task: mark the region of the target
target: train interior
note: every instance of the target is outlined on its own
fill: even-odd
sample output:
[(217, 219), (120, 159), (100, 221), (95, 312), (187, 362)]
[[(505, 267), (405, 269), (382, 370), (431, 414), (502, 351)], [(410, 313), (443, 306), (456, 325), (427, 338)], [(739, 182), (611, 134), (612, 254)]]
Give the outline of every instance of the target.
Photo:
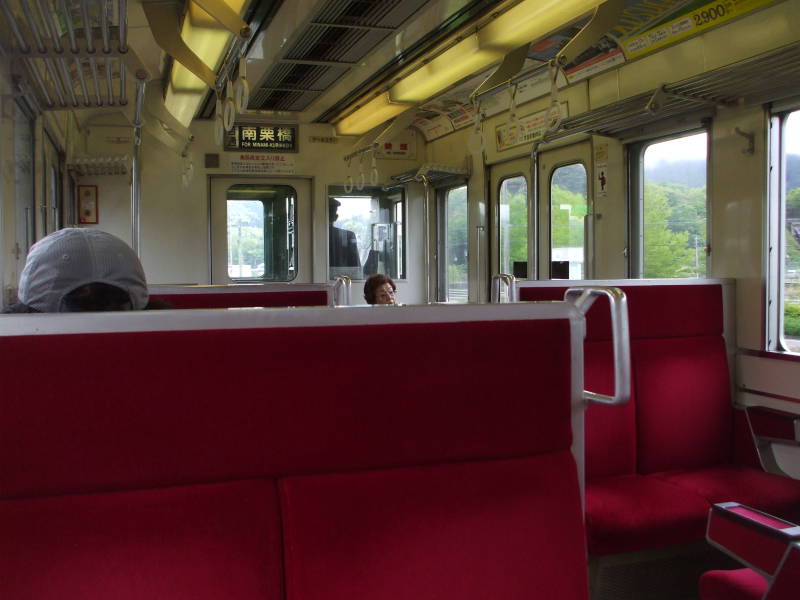
[[(173, 309), (85, 315), (2, 315), (3, 393), (0, 404), (0, 573), (0, 598), (334, 598), (357, 595), (379, 598), (751, 599), (796, 597), (800, 572), (800, 415), (800, 0), (0, 0), (0, 304), (13, 307), (30, 248), (47, 235), (68, 227), (99, 229), (125, 241), (141, 259), (151, 296)], [(379, 272), (391, 277), (399, 307), (365, 307), (364, 280)]]

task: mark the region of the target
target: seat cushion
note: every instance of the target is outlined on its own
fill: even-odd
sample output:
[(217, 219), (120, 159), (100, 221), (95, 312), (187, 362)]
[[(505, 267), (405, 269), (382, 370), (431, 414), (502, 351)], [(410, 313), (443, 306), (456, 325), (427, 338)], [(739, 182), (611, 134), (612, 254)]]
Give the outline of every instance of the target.
[(139, 491), (0, 501), (0, 599), (83, 600), (90, 598), (122, 600), (216, 600), (227, 598), (242, 600), (281, 600), (281, 550), (275, 484), (268, 481), (246, 481), (221, 484)]
[(680, 469), (694, 469), (729, 463), (732, 452), (732, 415), (729, 374), (724, 339), (720, 336), (709, 337), (633, 340), (631, 346), (636, 399), (638, 472), (643, 474)]
[(720, 570), (708, 571), (701, 576), (699, 586), (701, 600), (760, 600), (767, 591), (768, 583), (766, 579), (753, 570), (745, 568), (734, 570)]
[(725, 465), (703, 469), (653, 474), (657, 478), (703, 497), (710, 503), (734, 501), (791, 521), (800, 521), (800, 481), (767, 473), (758, 469), (741, 465)]
[(705, 525), (709, 508), (708, 502), (694, 493), (649, 476), (631, 475), (596, 479), (586, 483), (586, 508), (588, 547), (591, 555), (603, 555), (634, 551), (702, 540), (705, 532)]
[[(598, 404), (588, 404), (585, 416), (585, 453), (586, 477), (590, 479), (615, 475), (624, 475), (636, 473), (636, 427), (635, 404), (632, 392), (630, 401), (622, 406), (606, 406)], [(614, 387), (613, 348), (611, 342), (585, 342), (584, 346), (585, 366), (585, 388), (597, 393), (613, 395)]]
[[(10, 497), (115, 491), (298, 474), (527, 456), (571, 447), (569, 319), (542, 319), (237, 329), (14, 336), (0, 337), (0, 355), (14, 358), (0, 363), (0, 416), (0, 496)], [(488, 373), (536, 374), (536, 385), (505, 393)], [(91, 365), (92, 393), (87, 393), (87, 378), (74, 376), (81, 365)], [(386, 360), (386, 347), (404, 360)], [(485, 352), (504, 340), (503, 352)], [(49, 365), (47, 377), (41, 377), (43, 363)], [(376, 373), (385, 384), (372, 384)]]
[(575, 464), (568, 451), (529, 458), (319, 476), (290, 477), (279, 482), (284, 520), (286, 600), (352, 600), (359, 597), (380, 600), (438, 600), (452, 598), (462, 600), (556, 598), (567, 600), (585, 599), (588, 594), (584, 532)]

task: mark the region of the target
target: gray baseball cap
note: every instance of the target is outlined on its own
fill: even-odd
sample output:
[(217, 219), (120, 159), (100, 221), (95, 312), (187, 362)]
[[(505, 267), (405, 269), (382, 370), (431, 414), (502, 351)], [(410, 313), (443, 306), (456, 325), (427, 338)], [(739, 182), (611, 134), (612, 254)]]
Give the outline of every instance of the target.
[(31, 247), (19, 283), (18, 297), (21, 302), (40, 312), (62, 312), (64, 297), (81, 286), (92, 283), (108, 284), (124, 290), (128, 294), (133, 310), (143, 310), (148, 302), (149, 296), (143, 268), (135, 252), (123, 241), (111, 234), (97, 229), (65, 228), (45, 237)]

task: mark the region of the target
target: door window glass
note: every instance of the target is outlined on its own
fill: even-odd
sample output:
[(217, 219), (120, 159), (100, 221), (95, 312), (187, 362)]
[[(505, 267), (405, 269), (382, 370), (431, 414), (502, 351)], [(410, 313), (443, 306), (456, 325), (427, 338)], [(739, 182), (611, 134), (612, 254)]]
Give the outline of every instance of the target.
[(228, 277), (236, 280), (290, 281), (296, 277), (297, 271), (296, 211), (296, 192), (292, 187), (283, 185), (237, 184), (227, 189)]
[(585, 218), (588, 212), (587, 193), (587, 176), (585, 167), (581, 164), (572, 164), (559, 167), (552, 174), (550, 188), (551, 210), (551, 271), (550, 275), (552, 279), (584, 279), (586, 275), (585, 267), (586, 247)]
[(464, 303), (468, 301), (468, 214), (467, 185), (445, 190), (440, 202), (441, 213), (443, 217), (440, 244), (440, 256), (444, 257), (444, 262), (440, 267), (441, 289), (440, 298), (445, 302)]
[(528, 195), (527, 182), (524, 176), (520, 175), (502, 180), (500, 185), (499, 196), (499, 253), (500, 261), (499, 268), (500, 272), (514, 275), (520, 278), (527, 278), (528, 242)]

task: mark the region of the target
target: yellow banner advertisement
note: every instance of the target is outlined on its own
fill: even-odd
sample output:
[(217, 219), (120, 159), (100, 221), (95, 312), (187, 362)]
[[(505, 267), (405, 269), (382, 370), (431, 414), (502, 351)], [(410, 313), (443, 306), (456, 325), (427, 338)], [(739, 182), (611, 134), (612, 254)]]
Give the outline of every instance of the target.
[(623, 42), (623, 49), (627, 59), (632, 59), (649, 53), (653, 51), (734, 19), (775, 2), (775, 0), (717, 0), (691, 10), (673, 19), (652, 28)]

